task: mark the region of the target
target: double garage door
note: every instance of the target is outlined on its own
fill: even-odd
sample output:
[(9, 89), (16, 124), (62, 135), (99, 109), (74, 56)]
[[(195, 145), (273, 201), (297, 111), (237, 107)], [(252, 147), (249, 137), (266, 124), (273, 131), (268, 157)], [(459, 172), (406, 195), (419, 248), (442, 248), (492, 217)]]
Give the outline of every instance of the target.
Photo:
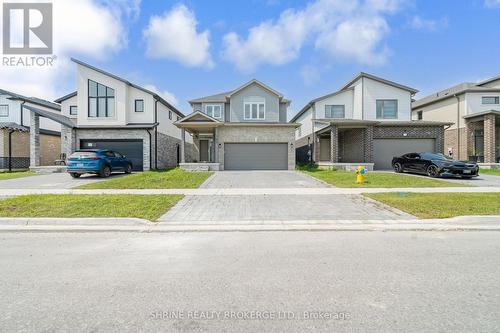
[(410, 138), (406, 139), (374, 139), (374, 168), (381, 170), (389, 169), (393, 168), (391, 164), (393, 157), (415, 152), (435, 152), (435, 139), (419, 139)]
[(288, 147), (287, 143), (224, 143), (224, 170), (288, 170)]
[(117, 152), (125, 156), (132, 161), (133, 167), (133, 171), (143, 171), (143, 140), (137, 139), (105, 140), (101, 140), (82, 139), (80, 142), (80, 149), (109, 149)]

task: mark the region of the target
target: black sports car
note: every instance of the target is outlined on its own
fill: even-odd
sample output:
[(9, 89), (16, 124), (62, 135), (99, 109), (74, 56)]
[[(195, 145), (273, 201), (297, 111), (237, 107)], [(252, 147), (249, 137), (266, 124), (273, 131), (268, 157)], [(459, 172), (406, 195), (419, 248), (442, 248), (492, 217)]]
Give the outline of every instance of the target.
[(395, 172), (400, 173), (405, 171), (425, 174), (431, 177), (438, 177), (443, 175), (456, 176), (460, 176), (463, 178), (470, 178), (478, 176), (479, 168), (477, 164), (475, 163), (454, 160), (442, 154), (425, 152), (423, 153), (409, 153), (399, 157), (394, 157), (392, 161), (392, 165)]

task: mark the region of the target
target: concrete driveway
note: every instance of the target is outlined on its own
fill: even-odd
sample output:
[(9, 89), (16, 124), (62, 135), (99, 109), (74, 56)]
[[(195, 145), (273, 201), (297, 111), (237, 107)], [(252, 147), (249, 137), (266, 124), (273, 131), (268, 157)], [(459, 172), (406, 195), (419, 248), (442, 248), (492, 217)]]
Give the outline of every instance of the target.
[(304, 174), (294, 171), (223, 171), (221, 172), (217, 172), (202, 185), (201, 188), (304, 188), (327, 187), (324, 184)]
[[(87, 184), (105, 180), (95, 175), (83, 175), (81, 178), (77, 179), (72, 178), (68, 173), (53, 173), (51, 174), (45, 174), (20, 178), (5, 180), (0, 181), (0, 189), (64, 189), (76, 187), (85, 184)], [(124, 176), (124, 174), (113, 174), (109, 179)]]

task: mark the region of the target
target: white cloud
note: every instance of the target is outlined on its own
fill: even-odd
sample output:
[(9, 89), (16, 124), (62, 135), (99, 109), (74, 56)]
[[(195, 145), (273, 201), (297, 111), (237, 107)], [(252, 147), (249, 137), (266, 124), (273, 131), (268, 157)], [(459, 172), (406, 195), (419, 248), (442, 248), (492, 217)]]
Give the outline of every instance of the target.
[(495, 8), (500, 7), (500, 0), (485, 0), (484, 3), (485, 6), (489, 8)]
[(443, 18), (439, 20), (437, 20), (425, 19), (417, 15), (412, 18), (412, 19), (409, 24), (410, 27), (414, 29), (419, 30), (436, 31), (440, 29), (445, 28), (448, 26), (448, 20), (447, 18)]
[[(53, 99), (75, 88), (74, 76), (75, 66), (68, 58), (73, 57), (84, 57), (94, 59), (105, 59), (127, 46), (127, 32), (122, 23), (121, 12), (115, 7), (110, 7), (115, 2), (119, 2), (123, 5), (124, 1), (116, 0), (109, 0), (104, 3), (92, 0), (53, 0), (53, 25), (54, 53), (57, 57), (52, 67), (9, 67), (0, 65), (0, 87), (26, 95), (49, 99)], [(129, 0), (137, 4), (137, 0)]]
[(174, 94), (168, 91), (164, 90), (162, 91), (155, 86), (156, 85), (149, 84), (144, 86), (144, 88), (153, 92), (157, 94), (164, 99), (174, 106), (178, 106), (179, 101), (178, 100)]
[(358, 1), (326, 0), (317, 0), (310, 3), (304, 8), (300, 10), (289, 9), (281, 13), (278, 19), (264, 22), (250, 29), (246, 38), (232, 32), (225, 35), (223, 56), (229, 61), (235, 64), (238, 69), (245, 72), (255, 71), (258, 66), (266, 64), (273, 65), (283, 65), (297, 58), (305, 45), (312, 41), (316, 49), (325, 51), (331, 60), (346, 59), (369, 65), (376, 65), (384, 63), (389, 53), (388, 49), (383, 43), (390, 30), (385, 17), (397, 11), (406, 3), (402, 0), (368, 0)]
[(179, 5), (160, 16), (151, 16), (148, 27), (143, 32), (144, 36), (147, 42), (147, 56), (151, 58), (163, 58), (177, 61), (186, 66), (191, 67), (199, 67), (212, 68), (214, 65), (209, 50), (210, 45), (209, 36), (209, 31), (198, 32), (195, 14), (183, 5)]

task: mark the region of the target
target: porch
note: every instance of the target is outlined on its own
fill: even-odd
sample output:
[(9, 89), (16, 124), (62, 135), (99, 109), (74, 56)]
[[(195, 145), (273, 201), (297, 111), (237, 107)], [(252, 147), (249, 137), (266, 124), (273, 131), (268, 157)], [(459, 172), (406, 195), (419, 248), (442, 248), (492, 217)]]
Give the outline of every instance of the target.
[(467, 155), (469, 160), (478, 162), (481, 167), (488, 168), (500, 168), (500, 111), (492, 110), (464, 116), (466, 123), (467, 147)]

